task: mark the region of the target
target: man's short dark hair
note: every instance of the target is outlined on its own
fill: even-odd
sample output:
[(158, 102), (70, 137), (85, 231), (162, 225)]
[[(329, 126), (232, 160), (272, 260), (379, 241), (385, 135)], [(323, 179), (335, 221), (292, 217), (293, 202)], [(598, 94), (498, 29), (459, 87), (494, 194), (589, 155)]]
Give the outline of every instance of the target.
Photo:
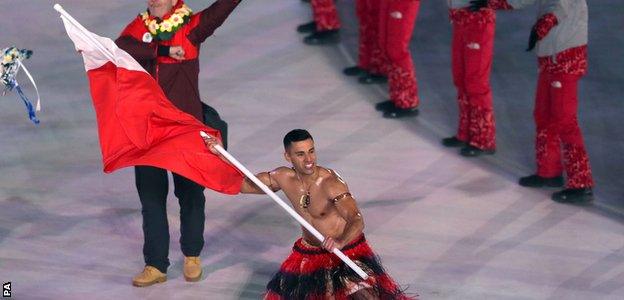
[(297, 142), (302, 141), (309, 139), (313, 139), (309, 132), (307, 130), (301, 129), (294, 129), (287, 133), (284, 137), (283, 141), (284, 147), (287, 151), (293, 142)]

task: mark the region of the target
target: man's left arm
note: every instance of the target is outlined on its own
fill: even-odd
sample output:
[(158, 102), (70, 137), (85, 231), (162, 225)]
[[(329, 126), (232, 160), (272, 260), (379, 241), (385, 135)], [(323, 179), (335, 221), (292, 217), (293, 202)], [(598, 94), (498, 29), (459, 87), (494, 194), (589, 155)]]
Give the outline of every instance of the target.
[(217, 28), (221, 26), (235, 8), (239, 4), (241, 0), (218, 0), (210, 6), (199, 13), (200, 17), (199, 25), (189, 33), (188, 37), (191, 42), (198, 45), (205, 41), (205, 39), (212, 35)]
[(356, 204), (356, 201), (350, 193), (346, 184), (340, 178), (330, 178), (326, 185), (326, 190), (330, 200), (335, 207), (339, 214), (346, 222), (345, 227), (341, 236), (334, 238), (327, 238), (323, 243), (324, 248), (330, 251), (335, 247), (340, 249), (360, 235), (364, 228), (364, 223), (363, 218)]
[(560, 0), (550, 0), (543, 3), (542, 2), (544, 14), (540, 16), (532, 28), (530, 34), (528, 46), (526, 51), (530, 51), (536, 46), (537, 42), (541, 40), (548, 35), (552, 28), (558, 25), (559, 21), (566, 17), (568, 7)]

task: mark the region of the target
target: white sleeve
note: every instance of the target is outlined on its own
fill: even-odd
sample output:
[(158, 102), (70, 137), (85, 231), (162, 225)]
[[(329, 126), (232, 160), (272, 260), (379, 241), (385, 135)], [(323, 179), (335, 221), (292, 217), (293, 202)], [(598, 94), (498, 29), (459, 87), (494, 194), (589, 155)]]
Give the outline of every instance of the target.
[(536, 1), (534, 0), (506, 0), (508, 4), (512, 6), (514, 10), (515, 9), (520, 9), (533, 4)]
[(551, 13), (555, 15), (559, 21), (560, 21), (566, 17), (568, 9), (572, 6), (572, 2), (579, 1), (585, 1), (583, 0), (548, 0), (544, 1), (543, 0), (540, 10), (541, 15), (548, 14), (546, 13)]

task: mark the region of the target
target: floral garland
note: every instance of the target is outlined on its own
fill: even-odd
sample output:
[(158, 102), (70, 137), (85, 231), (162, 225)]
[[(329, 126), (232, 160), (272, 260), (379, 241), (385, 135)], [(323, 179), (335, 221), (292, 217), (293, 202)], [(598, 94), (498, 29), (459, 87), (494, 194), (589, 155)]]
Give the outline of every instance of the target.
[[(29, 118), (33, 123), (38, 124), (40, 122), (35, 113), (41, 110), (39, 91), (31, 74), (22, 62), (24, 60), (30, 58), (33, 52), (31, 50), (23, 49), (19, 49), (15, 47), (9, 47), (4, 49), (0, 53), (0, 86), (4, 86), (1, 95), (4, 96), (10, 91), (15, 90), (17, 94), (23, 102), (28, 113)], [(27, 76), (33, 85), (37, 95), (37, 100), (36, 105), (33, 105), (29, 98), (25, 95), (16, 79), (17, 74), (21, 68)]]
[(150, 16), (148, 11), (141, 13), (140, 15), (152, 37), (158, 40), (168, 40), (172, 38), (175, 32), (189, 21), (193, 11), (185, 4), (183, 2), (182, 5), (176, 9), (174, 11), (169, 17), (163, 20)]
[(0, 63), (0, 83), (8, 87), (10, 83), (14, 78), (19, 68), (18, 60), (21, 61), (27, 59), (32, 55), (32, 51), (24, 49), (19, 49), (15, 47), (9, 47), (2, 50), (2, 60)]

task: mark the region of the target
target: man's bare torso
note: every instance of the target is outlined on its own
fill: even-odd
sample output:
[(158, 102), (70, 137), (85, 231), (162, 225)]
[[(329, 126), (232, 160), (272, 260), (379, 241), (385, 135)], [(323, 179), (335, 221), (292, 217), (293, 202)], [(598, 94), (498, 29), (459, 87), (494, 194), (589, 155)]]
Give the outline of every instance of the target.
[[(346, 185), (335, 172), (329, 170), (322, 167), (316, 167), (315, 176), (311, 176), (303, 179), (297, 176), (293, 169), (285, 167), (280, 167), (271, 172), (271, 179), (277, 182), (295, 210), (324, 236), (336, 238), (342, 234), (345, 227), (346, 222), (339, 214), (332, 200), (337, 195), (329, 195), (327, 185), (343, 185), (346, 192)], [(320, 242), (309, 232), (302, 227), (302, 234), (306, 242), (316, 246), (320, 246)], [(309, 191), (309, 201), (305, 202), (305, 196)]]

